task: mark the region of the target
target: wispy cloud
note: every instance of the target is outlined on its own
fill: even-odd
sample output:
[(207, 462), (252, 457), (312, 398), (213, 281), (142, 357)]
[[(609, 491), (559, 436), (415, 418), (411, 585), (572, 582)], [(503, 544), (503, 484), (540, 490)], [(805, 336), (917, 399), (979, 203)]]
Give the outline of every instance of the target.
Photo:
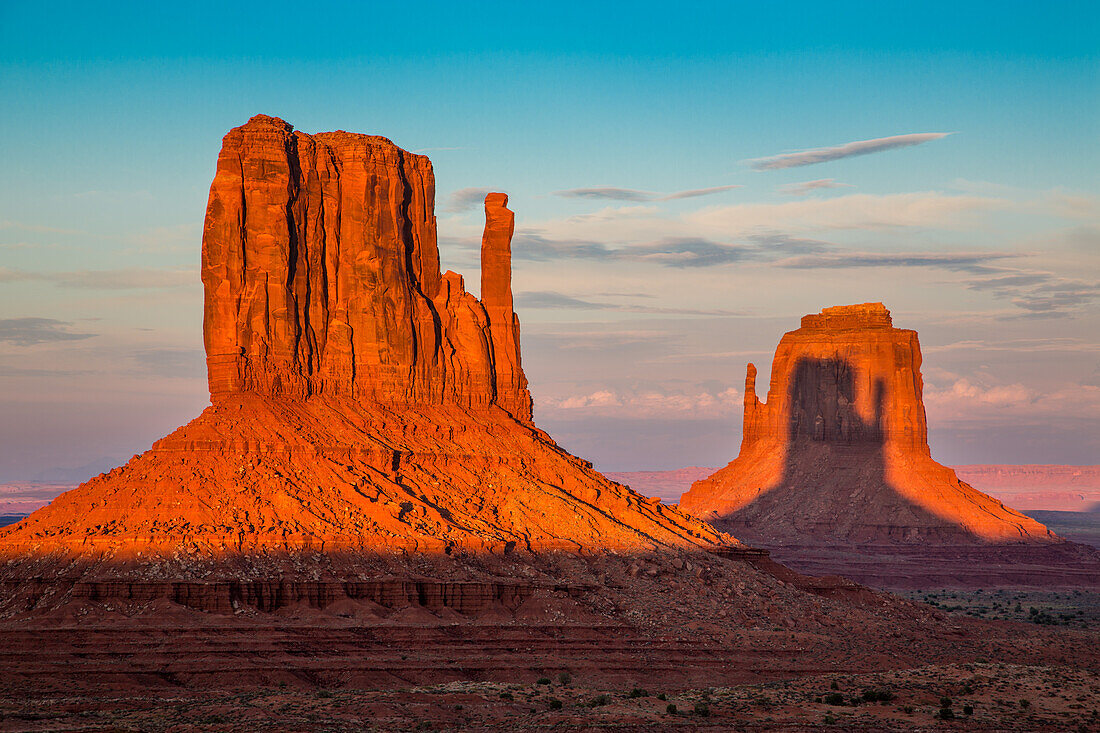
[(777, 267), (793, 269), (832, 269), (878, 267), (931, 267), (964, 272), (988, 272), (992, 262), (1018, 256), (1012, 253), (999, 252), (949, 253), (905, 252), (895, 253), (882, 253), (859, 251), (850, 251), (816, 255), (808, 255), (789, 258), (776, 262)]
[(72, 323), (48, 318), (26, 317), (27, 318), (0, 319), (0, 341), (20, 346), (24, 346), (63, 341), (81, 340), (93, 337), (96, 334), (73, 332), (69, 330)]
[(524, 260), (550, 260), (562, 258), (595, 259), (609, 261), (649, 262), (669, 267), (684, 268), (707, 267), (741, 261), (752, 256), (753, 247), (720, 243), (701, 238), (668, 238), (655, 242), (613, 248), (599, 242), (589, 241), (555, 241), (534, 233), (521, 233), (513, 240), (513, 258)]
[(666, 201), (686, 199), (705, 196), (744, 187), (740, 185), (724, 185), (714, 187), (684, 190), (671, 193), (661, 193), (635, 189), (612, 187), (592, 187), (571, 189), (553, 192), (557, 196), (571, 198), (641, 202)]
[(672, 308), (632, 304), (586, 300), (555, 291), (528, 291), (515, 294), (517, 308), (558, 310), (562, 309), (614, 311), (658, 315), (721, 316), (747, 316), (749, 312), (721, 309), (706, 309)]
[(457, 190), (453, 192), (448, 196), (446, 203), (443, 210), (454, 213), (458, 213), (470, 210), (482, 204), (487, 194), (495, 191), (496, 189), (488, 188), (470, 187)]
[(953, 133), (915, 133), (851, 142), (840, 145), (806, 150), (753, 159), (744, 162), (756, 170), (771, 170), (797, 167), (827, 162), (850, 157), (863, 155), (917, 145), (942, 138)]
[(979, 352), (1020, 352), (1025, 353), (1046, 352), (1069, 353), (1100, 353), (1100, 344), (1073, 337), (1052, 337), (1050, 338), (1023, 338), (994, 341), (979, 339), (969, 339), (936, 346), (927, 346), (922, 349), (925, 354), (957, 351), (970, 353)]
[(612, 247), (593, 241), (559, 241), (550, 239), (536, 233), (519, 233), (513, 241), (513, 257), (518, 260), (530, 260), (541, 261), (570, 258), (649, 263), (680, 269), (711, 267), (744, 262), (765, 262), (825, 252), (835, 247), (829, 243), (814, 239), (794, 237), (777, 233), (746, 236), (739, 243), (723, 243), (697, 237), (669, 237), (653, 242)]
[(972, 290), (988, 292), (997, 297), (1009, 300), (1032, 318), (1046, 318), (1066, 315), (1090, 306), (1100, 299), (1100, 281), (1062, 277), (1050, 272), (1002, 268), (997, 268), (992, 276), (976, 278), (966, 281), (965, 286)]
[(850, 184), (841, 183), (831, 178), (828, 178), (789, 184), (779, 187), (778, 191), (783, 194), (794, 196), (804, 196), (814, 191), (831, 189), (848, 188), (855, 187)]

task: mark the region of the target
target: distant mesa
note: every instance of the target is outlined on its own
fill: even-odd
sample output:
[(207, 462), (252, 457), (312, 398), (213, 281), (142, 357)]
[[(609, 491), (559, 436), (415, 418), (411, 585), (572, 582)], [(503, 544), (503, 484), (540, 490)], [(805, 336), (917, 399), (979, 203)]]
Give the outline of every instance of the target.
[(259, 115), (225, 135), (209, 197), (203, 237), (204, 333), (212, 405), (200, 415), (121, 467), (92, 479), (0, 533), (0, 548), (10, 552), (147, 553), (190, 549), (220, 552), (354, 548), (429, 552), (662, 547), (701, 548), (737, 543), (705, 523), (608, 480), (536, 428), (520, 354), (520, 326), (512, 305), (510, 248), (515, 219), (502, 192), (486, 196), (480, 300), (466, 291), (461, 275), (441, 272), (434, 211), (435, 181), (429, 158), (406, 152), (385, 138), (344, 132), (305, 135), (278, 118)]
[(726, 467), (697, 482), (682, 497), (679, 507), (749, 541), (787, 545), (1053, 543), (1061, 540), (1041, 524), (960, 481), (952, 470), (932, 460), (928, 446), (919, 342), (915, 331), (894, 328), (889, 311), (880, 302), (829, 308), (803, 318), (800, 329), (784, 334), (775, 353), (766, 403), (756, 397), (756, 366), (748, 364), (744, 403), (744, 429), (740, 455)]

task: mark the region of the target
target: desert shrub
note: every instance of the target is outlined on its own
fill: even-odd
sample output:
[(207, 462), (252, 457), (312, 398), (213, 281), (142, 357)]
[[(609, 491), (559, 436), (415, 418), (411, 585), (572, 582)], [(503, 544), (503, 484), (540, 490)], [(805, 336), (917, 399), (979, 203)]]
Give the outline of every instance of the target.
[(940, 698), (940, 704), (941, 708), (946, 708), (952, 706), (952, 700), (948, 697), (945, 696)]
[(500, 698), (506, 700), (513, 700), (514, 696), (509, 692), (505, 691), (498, 694)]
[(702, 717), (707, 717), (710, 715), (709, 706), (705, 703), (701, 702), (694, 705), (694, 713)]
[(333, 697), (333, 693), (326, 689), (322, 689), (317, 692), (317, 696), (320, 698), (329, 698)]
[(674, 703), (669, 703), (666, 707), (666, 712), (670, 714), (677, 714), (677, 707)]
[(951, 708), (947, 707), (942, 707), (935, 715), (935, 717), (942, 720), (951, 720), (955, 718), (955, 716)]
[(866, 702), (891, 702), (895, 697), (894, 693), (889, 688), (867, 688), (862, 691), (862, 700)]
[(541, 685), (549, 685), (551, 684), (551, 680), (547, 677), (543, 677), (538, 679), (536, 684)]
[(906, 714), (912, 714), (914, 710), (913, 706), (909, 705), (905, 706), (903, 706), (902, 711)]
[(963, 714), (967, 716), (971, 716), (973, 714), (974, 710), (973, 706), (969, 705), (964, 705), (963, 710)]
[(601, 694), (594, 698), (588, 703), (589, 707), (597, 707), (607, 705), (610, 701), (609, 695), (605, 694)]
[(835, 690), (840, 690), (839, 685), (837, 681), (833, 680), (830, 685), (830, 689)]
[(833, 692), (824, 697), (824, 702), (829, 705), (837, 706), (841, 706), (845, 705), (845, 700), (842, 694)]
[(549, 708), (552, 710), (558, 710), (562, 709), (563, 705), (562, 701), (558, 699), (551, 699), (549, 702)]
[(838, 721), (835, 717), (828, 714), (824, 716), (823, 723), (827, 725), (833, 725)]
[(572, 679), (571, 675), (567, 672), (561, 672), (558, 676), (558, 680), (560, 684), (566, 685), (571, 683)]
[(649, 693), (645, 690), (640, 688), (634, 687), (627, 696), (632, 699), (644, 697), (648, 697)]
[(1030, 701), (1025, 699), (1021, 699), (1020, 701), (1019, 699), (1019, 705), (1021, 709), (1027, 709), (1030, 705)]
[(663, 693), (658, 693), (656, 696), (657, 699), (663, 701), (667, 699), (667, 696)]

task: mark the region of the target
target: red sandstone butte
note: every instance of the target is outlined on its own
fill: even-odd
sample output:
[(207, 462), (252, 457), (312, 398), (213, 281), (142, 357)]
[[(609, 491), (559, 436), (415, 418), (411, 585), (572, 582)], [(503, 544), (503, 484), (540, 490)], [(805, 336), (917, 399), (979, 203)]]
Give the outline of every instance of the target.
[(709, 477), (696, 482), (681, 498), (680, 507), (746, 539), (784, 544), (845, 543), (1007, 543), (1060, 541), (1044, 526), (960, 481), (952, 470), (931, 459), (922, 394), (921, 353), (916, 331), (893, 328), (889, 311), (880, 303), (825, 308), (821, 313), (803, 317), (800, 329), (784, 334), (774, 355), (767, 402), (760, 402), (755, 389), (756, 367), (748, 364), (744, 403), (744, 433), (739, 457)]
[(225, 135), (210, 193), (203, 238), (204, 330), (211, 404), (202, 414), (120, 468), (94, 478), (0, 533), (0, 551), (173, 552), (181, 548), (239, 553), (298, 548), (437, 551), (676, 547), (705, 548), (737, 542), (697, 519), (613, 483), (564, 450), (532, 423), (531, 401), (520, 360), (518, 319), (512, 309), (510, 249), (514, 218), (501, 192), (486, 196), (481, 301), (466, 291), (460, 274), (439, 272), (432, 163), (380, 137), (339, 132), (305, 135), (279, 119), (260, 115)]
[(460, 275), (440, 274), (434, 210), (434, 175), (428, 158), (406, 152), (385, 138), (341, 132), (306, 135), (274, 117), (258, 116), (225, 136), (209, 198), (204, 233), (202, 275), (205, 291), (204, 332), (212, 400), (243, 393), (287, 397), (332, 395), (385, 404), (453, 404), (478, 408), (497, 403), (524, 421), (531, 419), (531, 401), (519, 366), (517, 321), (511, 305), (510, 274), (511, 216), (504, 194), (489, 194), (484, 257), (493, 265), (483, 275), (483, 287), (493, 296), (483, 303), (465, 292)]

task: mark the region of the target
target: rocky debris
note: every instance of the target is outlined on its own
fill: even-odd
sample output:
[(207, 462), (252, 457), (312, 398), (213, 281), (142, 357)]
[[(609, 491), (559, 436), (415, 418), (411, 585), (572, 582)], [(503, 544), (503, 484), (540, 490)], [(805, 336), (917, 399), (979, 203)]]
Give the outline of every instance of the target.
[(681, 499), (680, 507), (748, 540), (773, 544), (856, 543), (945, 544), (1060, 542), (1046, 527), (958, 480), (953, 471), (932, 460), (927, 442), (927, 423), (922, 399), (921, 354), (916, 331), (893, 328), (890, 313), (880, 302), (831, 308), (803, 317), (800, 329), (784, 334), (774, 356), (767, 401), (760, 402), (755, 389), (756, 367), (748, 364), (744, 403), (744, 433), (739, 457), (711, 476), (694, 483)]

